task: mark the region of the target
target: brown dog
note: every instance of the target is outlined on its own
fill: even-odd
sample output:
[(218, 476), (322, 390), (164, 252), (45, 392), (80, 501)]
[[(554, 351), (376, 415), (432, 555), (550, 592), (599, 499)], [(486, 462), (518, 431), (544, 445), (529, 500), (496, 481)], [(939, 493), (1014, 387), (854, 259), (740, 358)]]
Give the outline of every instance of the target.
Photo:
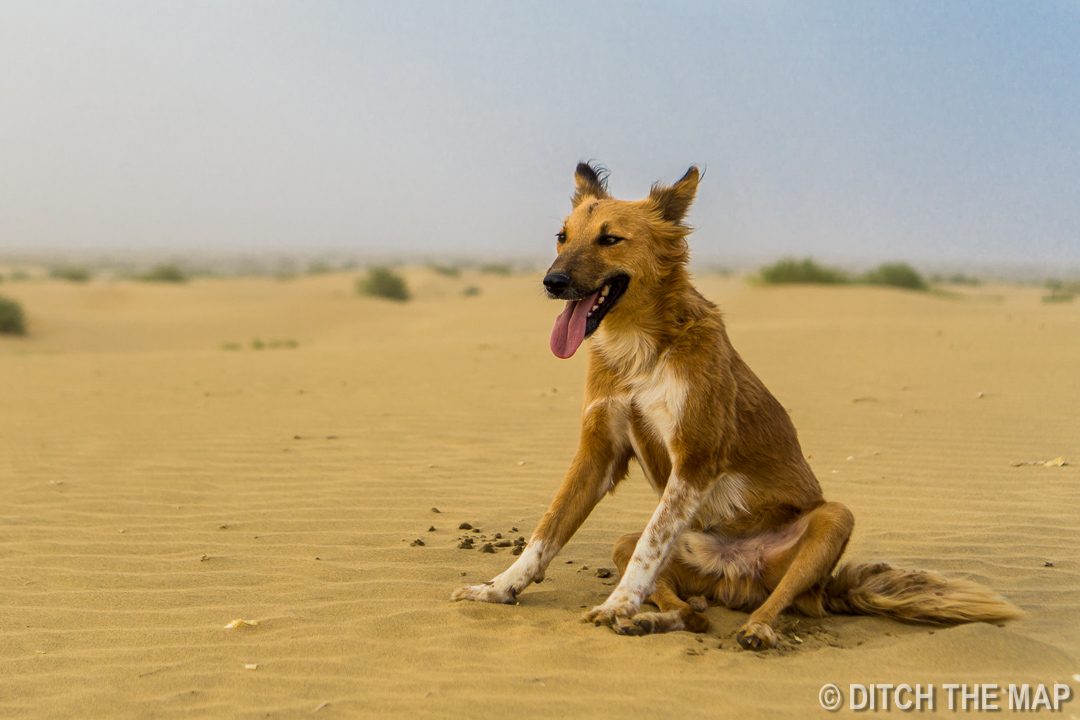
[[(686, 214), (696, 194), (700, 174), (694, 166), (672, 187), (654, 186), (647, 198), (634, 202), (617, 201), (608, 194), (604, 172), (585, 164), (578, 164), (573, 209), (558, 235), (558, 256), (544, 280), (549, 296), (568, 301), (552, 332), (550, 348), (559, 358), (571, 357), (586, 337), (593, 336), (578, 451), (566, 478), (523, 553), (511, 567), (486, 584), (457, 589), (452, 598), (511, 604), (530, 583), (542, 581), (546, 567), (596, 506), (627, 474), (630, 459), (636, 460), (659, 495), (659, 504), (643, 532), (621, 537), (612, 553), (622, 578), (608, 599), (584, 617), (628, 635), (679, 630), (706, 631), (706, 600), (753, 612), (736, 637), (744, 648), (759, 649), (775, 645), (774, 620), (789, 607), (814, 617), (830, 612), (874, 614), (938, 623), (1006, 620), (1021, 612), (983, 587), (922, 571), (898, 569), (885, 564), (847, 565), (832, 573), (852, 533), (854, 517), (844, 505), (824, 500), (820, 486), (804, 457), (791, 418), (730, 345), (720, 311), (696, 291), (689, 281)], [(645, 601), (658, 605), (659, 612), (640, 612)]]

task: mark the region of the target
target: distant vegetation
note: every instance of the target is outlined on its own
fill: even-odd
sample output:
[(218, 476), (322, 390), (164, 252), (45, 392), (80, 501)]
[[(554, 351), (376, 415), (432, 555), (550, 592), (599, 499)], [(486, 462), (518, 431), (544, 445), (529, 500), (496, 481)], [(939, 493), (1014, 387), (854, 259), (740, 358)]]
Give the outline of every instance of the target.
[(51, 277), (72, 282), (88, 282), (91, 278), (91, 273), (89, 269), (85, 267), (75, 266), (62, 266), (64, 267), (53, 268), (50, 272)]
[(307, 274), (312, 275), (321, 275), (333, 272), (333, 268), (329, 263), (322, 261), (317, 261), (310, 263), (307, 270)]
[(884, 263), (860, 276), (853, 276), (841, 269), (824, 266), (809, 258), (799, 260), (792, 258), (785, 258), (761, 269), (758, 278), (762, 284), (814, 284), (837, 285), (856, 283), (886, 286), (917, 290), (927, 290), (930, 286), (916, 270), (906, 263)]
[(405, 281), (403, 277), (388, 267), (371, 267), (366, 277), (357, 278), (357, 290), (360, 294), (403, 302), (408, 301), (411, 297)]
[(164, 264), (156, 266), (146, 273), (137, 277), (139, 280), (151, 282), (186, 283), (188, 278), (178, 266), (171, 264)]
[(764, 284), (845, 284), (851, 281), (848, 276), (843, 270), (825, 267), (819, 264), (811, 258), (806, 258), (800, 261), (793, 258), (784, 258), (771, 265), (762, 268), (759, 277)]
[(295, 340), (291, 339), (283, 340), (271, 340), (265, 342), (258, 338), (251, 340), (251, 346), (253, 350), (276, 349), (296, 349), (300, 344)]
[(916, 270), (906, 263), (885, 263), (868, 272), (862, 277), (862, 281), (871, 285), (881, 285), (916, 290), (926, 290), (930, 287), (925, 280)]
[(1080, 281), (1066, 282), (1054, 279), (1046, 281), (1045, 286), (1051, 293), (1042, 297), (1042, 302), (1071, 302), (1074, 298), (1076, 294), (1080, 294)]
[(0, 334), (24, 335), (26, 334), (24, 313), (22, 307), (15, 301), (0, 296)]
[(472, 297), (477, 296), (481, 294), (481, 290), (478, 286), (470, 285), (461, 292), (464, 297)]
[(486, 274), (507, 275), (512, 274), (513, 269), (509, 264), (499, 263), (487, 263), (482, 265), (478, 268), (480, 273)]
[(983, 284), (980, 278), (973, 276), (969, 276), (963, 273), (957, 273), (949, 275), (934, 274), (931, 278), (932, 283), (976, 286)]
[(451, 266), (435, 264), (433, 263), (428, 266), (431, 270), (437, 274), (449, 277), (459, 277), (461, 272), (457, 266)]

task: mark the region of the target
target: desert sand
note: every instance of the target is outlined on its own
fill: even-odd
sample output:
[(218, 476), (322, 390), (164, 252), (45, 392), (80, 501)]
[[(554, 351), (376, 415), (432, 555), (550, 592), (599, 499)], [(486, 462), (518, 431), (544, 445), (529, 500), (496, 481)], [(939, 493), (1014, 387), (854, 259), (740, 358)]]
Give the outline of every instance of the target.
[[(179, 286), (126, 282), (4, 282), (0, 293), (23, 303), (31, 335), (0, 340), (0, 718), (274, 718), (825, 717), (817, 696), (824, 683), (935, 684), (938, 714), (946, 714), (944, 684), (1069, 683), (1074, 697), (1057, 716), (1080, 715), (1080, 565), (1080, 303), (1043, 304), (1039, 289), (1001, 286), (958, 288), (955, 297), (874, 288), (760, 287), (702, 272), (697, 286), (725, 310), (732, 343), (790, 412), (827, 496), (852, 508), (857, 526), (845, 559), (924, 567), (989, 585), (1026, 611), (1026, 618), (1003, 626), (928, 627), (866, 617), (785, 618), (781, 647), (764, 653), (742, 652), (732, 638), (746, 615), (713, 606), (710, 633), (628, 638), (579, 622), (581, 611), (603, 600), (618, 578), (599, 578), (617, 536), (643, 527), (657, 500), (638, 470), (596, 512), (517, 607), (450, 602), (455, 586), (490, 579), (513, 561), (509, 548), (490, 554), (457, 548), (462, 534), (528, 538), (574, 455), (587, 353), (562, 362), (548, 352), (548, 334), (561, 306), (542, 297), (539, 275), (442, 277), (422, 268), (407, 271), (415, 300), (402, 304), (355, 295), (352, 274), (277, 279), (201, 279)], [(1019, 465), (1060, 458), (1064, 466)], [(236, 618), (258, 623), (226, 630)]]

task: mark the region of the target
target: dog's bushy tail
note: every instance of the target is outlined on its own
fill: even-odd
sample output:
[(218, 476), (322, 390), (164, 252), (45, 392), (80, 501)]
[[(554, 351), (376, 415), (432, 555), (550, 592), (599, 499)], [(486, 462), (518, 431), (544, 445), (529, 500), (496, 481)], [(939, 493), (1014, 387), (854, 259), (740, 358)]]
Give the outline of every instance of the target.
[(887, 563), (849, 564), (840, 567), (826, 585), (823, 599), (826, 610), (833, 613), (885, 616), (903, 620), (947, 624), (957, 624), (973, 622), (998, 622), (1018, 618), (1023, 612), (988, 589), (970, 581), (949, 579), (930, 571), (897, 568)]

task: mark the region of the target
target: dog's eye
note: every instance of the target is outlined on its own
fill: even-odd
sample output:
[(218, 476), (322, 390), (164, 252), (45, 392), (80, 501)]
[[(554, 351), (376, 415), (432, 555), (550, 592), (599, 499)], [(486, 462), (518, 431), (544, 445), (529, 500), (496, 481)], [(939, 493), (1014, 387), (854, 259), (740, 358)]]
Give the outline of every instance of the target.
[(561, 231), (556, 235), (557, 241), (560, 244), (564, 244), (567, 239), (566, 233)]
[(605, 235), (598, 238), (597, 243), (602, 246), (609, 246), (614, 245), (622, 241), (624, 239), (618, 236), (610, 235)]

